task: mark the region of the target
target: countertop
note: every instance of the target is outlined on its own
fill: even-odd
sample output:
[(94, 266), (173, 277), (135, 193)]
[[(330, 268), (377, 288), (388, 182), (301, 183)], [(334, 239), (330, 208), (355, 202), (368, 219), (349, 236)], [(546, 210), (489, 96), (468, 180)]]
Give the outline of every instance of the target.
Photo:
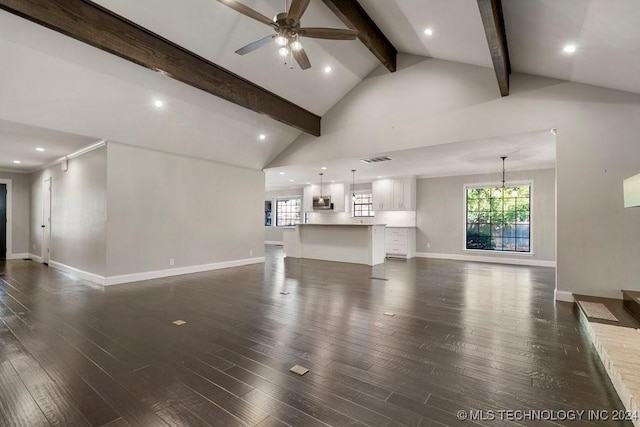
[(298, 224), (301, 226), (384, 226), (387, 224), (383, 224), (359, 223), (336, 223), (332, 224), (326, 223), (321, 223), (323, 224), (317, 223), (319, 224)]

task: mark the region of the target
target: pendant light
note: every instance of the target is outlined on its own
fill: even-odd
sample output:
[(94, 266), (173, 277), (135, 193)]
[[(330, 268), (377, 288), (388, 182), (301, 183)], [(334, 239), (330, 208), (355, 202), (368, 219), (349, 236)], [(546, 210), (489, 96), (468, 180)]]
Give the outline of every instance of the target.
[[(502, 196), (504, 199), (505, 189), (505, 161), (507, 157), (508, 156), (501, 156), (503, 168), (502, 166), (502, 186), (501, 188), (497, 188), (494, 192), (494, 197), (498, 197)], [(518, 192), (516, 188), (514, 188), (511, 192), (511, 197), (516, 197), (518, 196)]]
[(504, 196), (505, 188), (505, 161), (507, 157), (508, 156), (501, 156), (502, 162), (502, 186), (501, 188), (497, 188), (494, 192), (494, 197), (500, 197), (501, 195)]
[(323, 197), (323, 177), (324, 173), (320, 172), (322, 173), (319, 173), (320, 177), (320, 196), (318, 202), (318, 203), (320, 206), (324, 206), (325, 203)]
[(352, 171), (351, 169), (352, 175), (352, 198), (355, 203), (356, 196), (355, 191), (355, 174), (356, 170), (354, 168)]

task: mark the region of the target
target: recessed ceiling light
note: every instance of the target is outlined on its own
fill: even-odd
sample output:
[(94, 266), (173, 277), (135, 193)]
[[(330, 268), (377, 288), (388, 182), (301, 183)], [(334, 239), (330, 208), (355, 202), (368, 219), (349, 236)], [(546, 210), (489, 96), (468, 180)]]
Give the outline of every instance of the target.
[(281, 172), (278, 174), (282, 175), (285, 175), (285, 172)]
[(19, 164), (22, 162), (19, 160), (13, 160), (13, 163), (15, 164)]
[(310, 182), (306, 182), (307, 185), (311, 183)]
[(428, 36), (434, 35), (433, 34), (433, 30), (431, 28), (427, 28), (424, 30), (424, 34)]
[(264, 140), (266, 139), (266, 135), (264, 134), (260, 134), (259, 137), (260, 140)]
[(155, 100), (154, 102), (154, 106), (158, 108), (163, 107), (164, 103), (162, 100)]
[(335, 180), (330, 181), (333, 183), (335, 183)]
[(324, 68), (324, 72), (326, 73), (330, 73), (332, 71), (332, 67), (331, 66), (327, 66)]
[(36, 151), (43, 152), (45, 151), (45, 149), (40, 147), (38, 147), (37, 146)]
[(294, 182), (294, 180), (292, 179), (290, 180), (288, 181), (290, 182)]
[(325, 166), (321, 167), (321, 170), (327, 170), (327, 167), (323, 167)]
[(377, 176), (378, 179), (382, 178), (382, 176)]
[(576, 45), (572, 44), (568, 44), (564, 46), (563, 51), (566, 53), (574, 53), (576, 50)]

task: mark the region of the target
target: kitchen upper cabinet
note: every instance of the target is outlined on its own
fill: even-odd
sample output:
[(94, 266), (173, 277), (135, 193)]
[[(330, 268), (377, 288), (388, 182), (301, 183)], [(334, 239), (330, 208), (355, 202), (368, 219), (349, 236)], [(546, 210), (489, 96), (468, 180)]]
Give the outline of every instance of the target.
[[(334, 205), (333, 212), (343, 212), (345, 209), (345, 202), (344, 183), (330, 183), (328, 184), (323, 184), (323, 196), (331, 196), (331, 201)], [(304, 212), (309, 212), (313, 211), (313, 197), (317, 197), (320, 196), (320, 185), (314, 185), (305, 186), (303, 190), (303, 201), (302, 203)]]
[(303, 212), (309, 212), (313, 210), (313, 196), (319, 196), (319, 186), (313, 185), (309, 185), (304, 187), (303, 191), (303, 195), (302, 208)]
[(330, 183), (331, 199), (332, 204), (333, 203), (334, 207), (333, 212), (345, 212), (345, 187), (343, 183)]
[(415, 210), (416, 206), (416, 178), (403, 178), (401, 179), (387, 179), (375, 181), (372, 184), (373, 207), (375, 211), (398, 211)]
[(380, 180), (372, 182), (372, 193), (373, 211), (379, 211), (392, 210), (392, 194), (393, 190), (392, 181), (387, 179)]

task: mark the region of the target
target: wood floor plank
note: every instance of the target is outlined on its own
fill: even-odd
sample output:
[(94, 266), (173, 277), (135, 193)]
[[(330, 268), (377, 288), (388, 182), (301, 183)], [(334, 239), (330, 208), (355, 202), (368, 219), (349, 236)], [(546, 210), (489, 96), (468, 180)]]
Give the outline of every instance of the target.
[[(390, 260), (374, 268), (353, 264), (284, 258), (281, 248), (267, 247), (266, 263), (108, 287), (104, 289), (35, 262), (12, 260), (0, 263), (0, 375), (0, 425), (88, 424), (93, 426), (194, 425), (324, 426), (329, 425), (409, 426), (460, 426), (464, 425), (574, 427), (576, 422), (461, 421), (456, 416), (458, 410), (543, 409), (619, 409), (623, 408), (571, 304), (554, 302), (555, 269), (549, 268), (490, 264), (432, 259)], [(287, 371), (296, 363), (311, 369), (303, 378)], [(188, 322), (180, 327), (171, 323), (179, 318)], [(388, 281), (370, 280), (371, 276), (386, 277)], [(580, 424), (589, 427), (599, 425), (583, 420)], [(610, 425), (630, 427), (629, 421)]]
[(38, 405), (22, 382), (9, 361), (0, 362), (0, 403), (0, 410), (3, 419), (7, 420), (9, 426), (23, 426), (27, 427), (36, 426), (49, 426), (49, 423)]

